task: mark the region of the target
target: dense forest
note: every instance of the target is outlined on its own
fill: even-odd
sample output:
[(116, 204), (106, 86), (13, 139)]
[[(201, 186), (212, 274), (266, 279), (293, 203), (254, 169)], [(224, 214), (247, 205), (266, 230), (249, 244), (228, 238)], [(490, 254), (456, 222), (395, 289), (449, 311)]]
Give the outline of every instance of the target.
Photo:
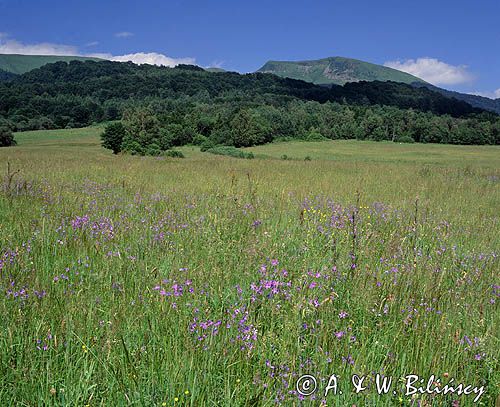
[(0, 127), (13, 131), (81, 127), (100, 122), (120, 120), (120, 128), (113, 128), (114, 150), (135, 152), (142, 154), (155, 154), (175, 146), (193, 143), (209, 148), (217, 145), (246, 146), (270, 142), (279, 139), (361, 139), (466, 144), (500, 144), (500, 117), (430, 90), (393, 82), (367, 82), (349, 83), (343, 86), (323, 87), (300, 81), (259, 73), (243, 75), (229, 72), (208, 72), (199, 67), (182, 65), (172, 68), (112, 62), (76, 62), (49, 64), (14, 78), (0, 82)]
[(0, 69), (0, 82), (13, 80), (13, 79), (17, 77), (17, 75), (7, 71)]

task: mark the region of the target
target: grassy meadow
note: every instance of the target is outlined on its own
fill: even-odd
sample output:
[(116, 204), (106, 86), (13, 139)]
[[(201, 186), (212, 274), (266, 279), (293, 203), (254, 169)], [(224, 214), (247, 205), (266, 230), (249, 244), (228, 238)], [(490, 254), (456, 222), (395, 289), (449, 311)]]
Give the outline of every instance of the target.
[[(186, 159), (113, 155), (99, 146), (100, 127), (81, 129), (16, 133), (18, 146), (0, 149), (0, 399), (3, 405), (38, 406), (398, 406), (495, 406), (500, 392), (500, 263), (500, 147), (460, 146), (339, 141), (278, 143), (250, 148), (256, 159), (237, 159), (200, 152), (196, 147), (180, 147)], [(436, 389), (450, 381), (484, 387), (484, 394), (474, 403), (475, 394), (405, 394), (404, 377), (414, 373), (426, 381), (433, 374)], [(303, 373), (317, 377), (317, 391), (308, 397), (298, 393), (296, 383)], [(376, 374), (394, 378), (388, 394), (376, 394)], [(366, 376), (365, 390), (356, 395), (350, 381), (353, 374)], [(339, 375), (339, 392), (324, 394), (331, 374)]]

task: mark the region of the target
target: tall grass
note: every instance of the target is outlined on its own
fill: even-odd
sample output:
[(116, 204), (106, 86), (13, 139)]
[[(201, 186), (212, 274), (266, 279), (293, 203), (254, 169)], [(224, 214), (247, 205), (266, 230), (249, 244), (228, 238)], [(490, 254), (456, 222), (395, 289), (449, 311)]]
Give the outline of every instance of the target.
[[(480, 402), (493, 407), (499, 392), (499, 222), (499, 160), (496, 148), (336, 143), (297, 143), (263, 146), (253, 151), (278, 159), (237, 160), (199, 152), (190, 146), (182, 149), (187, 159), (112, 156), (98, 146), (97, 128), (82, 130), (20, 134), (18, 147), (0, 150), (0, 172), (20, 170), (8, 184), (4, 179), (0, 194), (0, 334), (0, 399), (6, 405), (175, 405), (189, 406), (348, 405), (473, 405), (473, 395), (404, 395), (399, 378), (411, 373), (486, 387)], [(330, 374), (340, 375), (341, 395), (301, 397), (294, 387), (300, 374), (317, 375), (322, 391)], [(394, 377), (396, 394), (377, 395), (372, 387), (359, 394), (352, 393), (350, 375), (367, 375), (370, 384), (377, 373)], [(313, 156), (311, 162), (280, 160), (281, 152), (300, 159), (300, 154)], [(415, 147), (440, 158), (435, 163), (415, 153)], [(329, 159), (336, 154), (350, 159)]]

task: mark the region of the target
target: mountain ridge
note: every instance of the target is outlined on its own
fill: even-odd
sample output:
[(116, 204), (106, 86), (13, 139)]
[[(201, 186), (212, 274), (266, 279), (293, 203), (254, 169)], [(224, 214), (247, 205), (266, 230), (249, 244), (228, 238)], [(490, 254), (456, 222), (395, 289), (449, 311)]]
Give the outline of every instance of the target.
[[(256, 72), (275, 74), (281, 77), (297, 79), (323, 86), (327, 86), (364, 81), (372, 82), (377, 81), (387, 82), (391, 81), (408, 84), (415, 87), (425, 87), (448, 98), (453, 98), (479, 108), (500, 114), (500, 98), (492, 99), (480, 96), (456, 92), (434, 86), (413, 75), (391, 68), (351, 58), (338, 56), (314, 60), (292, 61), (269, 61)], [(49, 63), (79, 61), (103, 61), (103, 59), (91, 57), (73, 56), (39, 55), (5, 54), (0, 54), (0, 81), (9, 81), (19, 75), (41, 67)], [(225, 72), (222, 68), (205, 68), (209, 72)]]
[(422, 79), (404, 72), (391, 68), (356, 59), (337, 56), (314, 60), (292, 61), (269, 61), (256, 72), (272, 73), (282, 76), (303, 80), (320, 85), (331, 85), (329, 84), (343, 85), (348, 82), (371, 81), (391, 81), (410, 84), (417, 82), (426, 83)]
[(355, 82), (368, 81), (394, 82), (405, 83), (415, 87), (425, 87), (448, 98), (453, 98), (479, 108), (500, 114), (500, 99), (492, 99), (480, 96), (452, 91), (438, 87), (410, 74), (391, 68), (355, 59), (336, 56), (314, 60), (294, 61), (275, 61), (271, 60), (265, 63), (257, 72), (274, 74), (278, 76), (301, 80), (323, 86), (342, 85)]

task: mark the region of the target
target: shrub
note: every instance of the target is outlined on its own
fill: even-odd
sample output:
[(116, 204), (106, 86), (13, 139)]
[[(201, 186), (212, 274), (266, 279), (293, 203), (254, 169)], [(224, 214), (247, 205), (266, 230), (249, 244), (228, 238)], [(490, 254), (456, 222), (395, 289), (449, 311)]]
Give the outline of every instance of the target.
[(309, 132), (304, 138), (304, 140), (309, 141), (322, 141), (327, 140), (319, 131), (319, 130), (312, 128)]
[(11, 130), (5, 127), (1, 127), (0, 130), (0, 147), (6, 147), (16, 145), (16, 142), (12, 133)]
[(416, 141), (410, 136), (404, 135), (406, 136), (400, 136), (395, 139), (396, 142), (403, 143), (413, 143)]
[(168, 150), (163, 153), (164, 156), (176, 158), (185, 158), (184, 154), (180, 151), (176, 150)]
[(288, 156), (285, 154), (284, 153), (281, 157), (282, 160), (288, 160)]
[(219, 147), (214, 147), (207, 150), (205, 151), (212, 154), (213, 154), (229, 156), (237, 158), (241, 158), (252, 159), (254, 158), (254, 154), (252, 152), (248, 152), (248, 153), (235, 147), (231, 146), (217, 146)]
[(216, 147), (215, 143), (212, 140), (208, 139), (202, 143), (200, 147), (200, 151), (202, 152), (206, 152), (208, 150)]
[(194, 145), (201, 146), (208, 142), (209, 140), (207, 137), (200, 134), (196, 134), (193, 138), (193, 140), (192, 142)]
[(148, 155), (153, 156), (157, 156), (161, 155), (162, 151), (158, 145), (159, 144), (152, 143), (147, 146), (145, 150), (145, 154)]
[(122, 151), (128, 153), (132, 155), (144, 155), (145, 151), (143, 147), (139, 144), (139, 142), (133, 139), (126, 137), (123, 142), (122, 145)]
[(304, 159), (304, 161), (311, 161), (312, 160), (310, 156), (306, 156)]

